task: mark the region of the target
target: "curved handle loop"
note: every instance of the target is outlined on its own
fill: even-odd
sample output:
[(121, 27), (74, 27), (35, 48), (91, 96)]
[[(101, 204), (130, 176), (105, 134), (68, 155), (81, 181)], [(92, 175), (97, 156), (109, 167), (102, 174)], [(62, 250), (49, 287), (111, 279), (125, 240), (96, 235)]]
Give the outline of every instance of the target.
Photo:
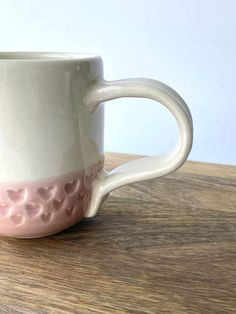
[(165, 155), (153, 156), (131, 161), (114, 169), (110, 172), (103, 171), (98, 179), (94, 181), (92, 189), (92, 198), (85, 216), (90, 217), (95, 215), (104, 196), (113, 190), (127, 184), (149, 179), (160, 177), (168, 174), (178, 169), (184, 163), (188, 156), (192, 146), (193, 134), (193, 126), (191, 114), (184, 100), (170, 87), (158, 81), (150, 79), (128, 79), (108, 82), (106, 81), (96, 83), (90, 87), (83, 100), (89, 111), (94, 111), (98, 105), (102, 102), (122, 97), (139, 97), (153, 99), (167, 107), (174, 116), (178, 124), (180, 134), (179, 141), (174, 150)]

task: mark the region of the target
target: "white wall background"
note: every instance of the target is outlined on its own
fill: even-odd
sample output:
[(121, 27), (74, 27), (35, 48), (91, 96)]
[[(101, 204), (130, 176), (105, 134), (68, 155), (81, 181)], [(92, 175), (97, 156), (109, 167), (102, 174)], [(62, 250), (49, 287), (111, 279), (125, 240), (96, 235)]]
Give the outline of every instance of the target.
[[(156, 78), (174, 87), (188, 103), (193, 115), (195, 130), (194, 145), (189, 159), (201, 161), (236, 164), (236, 1), (232, 0), (144, 0), (14, 0), (0, 0), (0, 50), (4, 51), (15, 50), (91, 52), (100, 54), (104, 60), (106, 79), (117, 79), (127, 77), (147, 77)], [(106, 150), (143, 154), (156, 154), (166, 150), (174, 144), (177, 138), (175, 122), (161, 106), (149, 100), (132, 99), (119, 99), (106, 105), (106, 123), (105, 144)]]

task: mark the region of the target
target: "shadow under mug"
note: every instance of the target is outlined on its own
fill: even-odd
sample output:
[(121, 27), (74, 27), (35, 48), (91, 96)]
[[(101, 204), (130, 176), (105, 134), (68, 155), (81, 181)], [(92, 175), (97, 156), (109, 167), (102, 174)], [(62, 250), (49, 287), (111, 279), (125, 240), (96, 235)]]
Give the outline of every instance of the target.
[[(163, 176), (174, 171), (184, 163), (191, 149), (193, 134), (192, 118), (186, 103), (173, 89), (157, 80), (138, 78), (107, 82), (103, 78), (103, 65), (100, 56), (86, 54), (19, 52), (0, 53), (0, 114), (1, 132), (0, 158), (2, 167), (0, 169), (0, 235), (23, 238), (40, 237), (58, 232), (76, 223), (84, 217), (91, 217), (95, 215), (102, 200), (113, 190), (130, 183)], [(109, 172), (103, 170), (104, 158), (103, 144), (104, 130), (104, 102), (121, 97), (140, 97), (152, 99), (164, 105), (174, 115), (180, 130), (179, 142), (175, 149), (167, 155), (149, 157), (129, 162)]]

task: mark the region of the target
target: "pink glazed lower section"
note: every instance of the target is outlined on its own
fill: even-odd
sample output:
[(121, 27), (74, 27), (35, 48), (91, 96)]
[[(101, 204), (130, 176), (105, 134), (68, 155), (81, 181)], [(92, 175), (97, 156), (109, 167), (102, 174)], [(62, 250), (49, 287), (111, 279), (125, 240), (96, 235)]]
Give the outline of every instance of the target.
[(17, 184), (0, 184), (0, 236), (6, 236), (23, 238), (40, 237), (55, 233), (71, 226), (79, 221), (84, 217), (84, 213), (91, 199), (91, 186), (93, 181), (97, 176), (103, 167), (104, 160), (102, 160), (97, 163), (84, 170), (71, 174), (52, 179), (42, 180), (33, 183)]

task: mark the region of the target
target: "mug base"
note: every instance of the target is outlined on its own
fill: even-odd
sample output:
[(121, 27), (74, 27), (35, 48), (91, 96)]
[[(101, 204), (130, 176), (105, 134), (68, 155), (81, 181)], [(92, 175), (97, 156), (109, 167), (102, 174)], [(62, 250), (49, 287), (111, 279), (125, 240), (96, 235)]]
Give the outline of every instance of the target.
[(48, 237), (54, 235), (67, 229), (80, 222), (84, 217), (83, 215), (79, 220), (77, 218), (72, 221), (68, 224), (63, 224), (63, 226), (61, 226), (61, 228), (54, 229), (50, 231), (48, 232), (50, 233), (44, 233), (46, 232), (36, 234), (36, 235), (19, 236), (15, 236), (11, 235), (12, 236), (6, 235), (2, 235), (5, 237), (9, 237), (17, 239), (34, 239)]

